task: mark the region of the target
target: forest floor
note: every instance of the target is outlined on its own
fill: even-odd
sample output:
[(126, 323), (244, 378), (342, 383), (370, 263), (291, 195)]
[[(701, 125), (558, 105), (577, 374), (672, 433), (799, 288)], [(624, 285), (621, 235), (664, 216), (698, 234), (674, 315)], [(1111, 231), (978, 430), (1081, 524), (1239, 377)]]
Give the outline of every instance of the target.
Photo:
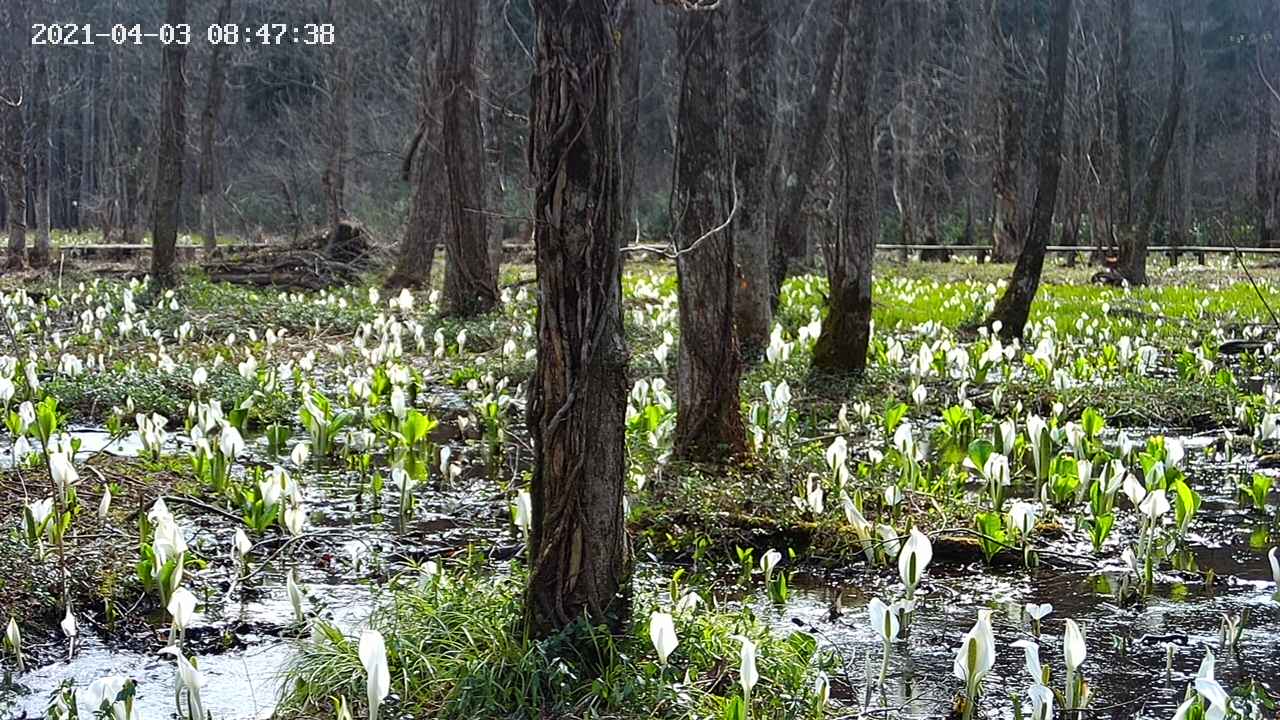
[[(871, 684), (760, 627), (756, 601), (780, 603), (806, 623), (835, 622), (857, 593), (829, 588), (887, 581), (909, 528), (928, 534), (936, 573), (954, 575), (985, 566), (1074, 577), (1112, 564), (1122, 548), (1150, 539), (1140, 516), (1119, 509), (1110, 469), (1119, 461), (1185, 504), (1145, 560), (1210, 593), (1223, 576), (1266, 569), (1258, 550), (1276, 542), (1276, 510), (1269, 486), (1247, 496), (1256, 469), (1269, 466), (1272, 439), (1260, 429), (1274, 408), (1275, 328), (1267, 303), (1279, 304), (1280, 271), (1216, 265), (1155, 269), (1152, 286), (1133, 290), (1091, 285), (1089, 267), (1048, 266), (1024, 344), (1010, 347), (973, 328), (990, 308), (1010, 265), (877, 263), (871, 368), (859, 381), (814, 376), (808, 364), (825, 297), (825, 281), (807, 274), (787, 281), (767, 357), (745, 371), (740, 393), (753, 454), (728, 466), (691, 466), (671, 460), (678, 337), (674, 272), (665, 263), (632, 263), (623, 279), (632, 389), (628, 414), (629, 514), (640, 571), (637, 606), (699, 592), (718, 607), (686, 641), (694, 701), (653, 690), (663, 668), (645, 669), (650, 684), (618, 678), (572, 696), (573, 716), (627, 706), (632, 692), (656, 714), (681, 714), (686, 702), (719, 712), (732, 694), (721, 657), (737, 651), (721, 630), (738, 627), (774, 653), (778, 697), (755, 708), (758, 717), (794, 717), (797, 695), (819, 665), (838, 677), (834, 694), (849, 708)], [(21, 608), (33, 658), (51, 664), (59, 657), (64, 581), (84, 626), (102, 638), (104, 654), (143, 653), (162, 640), (164, 610), (139, 563), (137, 526), (159, 497), (193, 529), (188, 572), (211, 622), (191, 640), (196, 652), (216, 654), (264, 639), (298, 636), (282, 597), (286, 568), (310, 589), (315, 616), (342, 627), (352, 606), (377, 606), (387, 634), (405, 629), (405, 607), (440, 618), (438, 625), (402, 642), (445, 642), (438, 633), (474, 627), (480, 613), (504, 629), (518, 618), (521, 537), (509, 514), (530, 467), (521, 386), (532, 372), (535, 311), (531, 266), (504, 267), (502, 308), (468, 321), (440, 317), (428, 292), (408, 302), (363, 286), (303, 294), (211, 284), (192, 274), (175, 293), (154, 296), (135, 280), (101, 280), (87, 267), (66, 267), (55, 281), (0, 277), (15, 358), (38, 357), (39, 390), (31, 393), (15, 371), (18, 396), (56, 397), (60, 426), (79, 441), (80, 506), (60, 553), (47, 544), (35, 558), (20, 532), (0, 539), (0, 608)], [(486, 703), (516, 702), (498, 689), (527, 673), (549, 672), (496, 635), (469, 639), (440, 673), (465, 675), (500, 651), (513, 660), (462, 706), (457, 685), (417, 688), (401, 699), (403, 709), (463, 716)], [(305, 487), (308, 530), (295, 534), (281, 518), (251, 533), (256, 563), (246, 580), (227, 561), (231, 534), (251, 522), (261, 483), (279, 466)], [(248, 442), (230, 482), (211, 482), (206, 467), (194, 462), (191, 429), (213, 399)], [(328, 694), (357, 694), (342, 669), (352, 658), (331, 648), (293, 662), (290, 708), (324, 714)], [(0, 517), (17, 518), (50, 481), (35, 455), (13, 462), (13, 425), (0, 446)], [(428, 428), (421, 445), (394, 440), (394, 388), (403, 388)], [(337, 436), (331, 452), (317, 452), (317, 429), (298, 414), (310, 388), (323, 396)], [(417, 584), (385, 598), (376, 588), (422, 571), (428, 561), (451, 568), (451, 590)], [(423, 467), (407, 511), (388, 466)], [(159, 444), (150, 448), (137, 431), (155, 413), (165, 420)], [(759, 564), (771, 550), (785, 555), (761, 586)], [(1210, 517), (1190, 535), (1191, 519), (1202, 504), (1229, 519)], [(1030, 526), (1018, 527), (1009, 512), (1016, 505), (1034, 513)], [(308, 440), (312, 458), (287, 459), (297, 440)], [(1226, 565), (1213, 558), (1224, 549), (1250, 557)], [(106, 514), (94, 512), (105, 487), (114, 498)], [(1107, 584), (1118, 605), (1133, 606), (1132, 596)], [(245, 614), (246, 601), (275, 609), (265, 615)], [(986, 461), (1006, 457), (1004, 481)], [(630, 651), (648, 645), (642, 626)]]

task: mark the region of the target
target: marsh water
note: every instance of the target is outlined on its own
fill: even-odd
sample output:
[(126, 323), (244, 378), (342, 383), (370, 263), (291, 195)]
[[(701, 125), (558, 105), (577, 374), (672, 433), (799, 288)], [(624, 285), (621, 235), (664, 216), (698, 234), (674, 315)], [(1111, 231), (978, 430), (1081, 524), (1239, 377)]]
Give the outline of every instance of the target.
[[(962, 635), (972, 626), (979, 608), (993, 608), (998, 663), (984, 685), (982, 708), (986, 717), (1013, 717), (1012, 697), (1022, 695), (1028, 683), (1021, 650), (1009, 643), (1032, 635), (1021, 608), (1029, 602), (1054, 605), (1041, 630), (1041, 657), (1061, 685), (1063, 621), (1079, 621), (1089, 642), (1084, 674), (1092, 691), (1092, 718), (1169, 718), (1208, 649), (1218, 655), (1217, 676), (1228, 688), (1245, 679), (1259, 680), (1274, 694), (1280, 691), (1280, 606), (1274, 601), (1265, 551), (1276, 542), (1276, 530), (1243, 509), (1234, 497), (1235, 478), (1255, 461), (1243, 456), (1230, 463), (1204, 459), (1209, 436), (1186, 437), (1190, 481), (1205, 498), (1189, 538), (1200, 572), (1161, 572), (1151, 595), (1142, 601), (1117, 602), (1113, 593), (1121, 567), (1096, 563), (1087, 541), (1061, 540), (1050, 543), (1033, 572), (1015, 562), (996, 566), (935, 563), (923, 584), (910, 638), (893, 646), (886, 689), (868, 692), (868, 677), (878, 676), (881, 648), (867, 621), (865, 605), (876, 594), (887, 600), (900, 593), (895, 572), (858, 566), (827, 572), (797, 571), (788, 603), (773, 605), (762, 592), (724, 586), (720, 602), (749, 604), (781, 632), (810, 632), (839, 658), (832, 700), (846, 707), (874, 709), (879, 717), (936, 718), (947, 714), (962, 683), (952, 677), (952, 663)], [(423, 488), (415, 517), (402, 532), (397, 528), (393, 499), (383, 499), (384, 516), (352, 495), (347, 471), (322, 471), (306, 477), (309, 518), (305, 537), (260, 549), (259, 556), (286, 558), (256, 569), (248, 590), (233, 589), (233, 578), (204, 575), (200, 614), (187, 640), (208, 680), (203, 699), (216, 720), (270, 717), (280, 693), (279, 672), (301, 634), (285, 591), (284, 566), (293, 566), (308, 595), (307, 608), (345, 630), (357, 629), (371, 610), (387, 573), (475, 548), (500, 562), (520, 552), (503, 493), (483, 478), (484, 471), (475, 460), (450, 488)], [(174, 675), (171, 662), (155, 653), (163, 646), (164, 618), (155, 617), (154, 630), (136, 637), (97, 637), (86, 631), (74, 659), (57, 659), (66, 646), (30, 648), (45, 664), (19, 678), (19, 690), (0, 691), (0, 718), (41, 717), (60, 684), (71, 679), (82, 687), (104, 675), (122, 675), (140, 682), (136, 708), (149, 719), (172, 716)], [(177, 507), (192, 547), (209, 556), (223, 557), (234, 529), (229, 520)], [(79, 431), (83, 453), (137, 454), (136, 438), (108, 444), (105, 432)], [(1222, 615), (1249, 613), (1242, 640), (1234, 651), (1219, 646)], [(674, 568), (648, 564), (640, 574), (666, 578)], [(1108, 547), (1133, 528), (1120, 524)], [(266, 442), (257, 440), (250, 449), (262, 459)], [(1206, 569), (1213, 569), (1214, 583), (1204, 583)]]

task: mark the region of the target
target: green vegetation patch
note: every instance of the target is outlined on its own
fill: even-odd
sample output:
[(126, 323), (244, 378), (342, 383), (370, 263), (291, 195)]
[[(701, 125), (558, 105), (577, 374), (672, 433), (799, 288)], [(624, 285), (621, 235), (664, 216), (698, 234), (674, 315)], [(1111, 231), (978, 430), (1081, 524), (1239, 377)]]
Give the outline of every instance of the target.
[[(835, 661), (820, 653), (814, 637), (797, 631), (784, 637), (771, 631), (747, 609), (695, 607), (700, 603), (687, 594), (679, 602), (641, 590), (635, 601), (635, 621), (620, 635), (601, 627), (573, 626), (562, 635), (541, 641), (525, 639), (519, 629), (522, 607), (521, 573), (494, 577), (483, 572), (451, 570), (425, 575), (383, 596), (369, 624), (385, 636), (392, 688), (391, 715), (446, 718), (670, 718), (743, 718), (740, 656), (744, 637), (753, 643), (759, 680), (751, 692), (751, 719), (819, 717), (815, 685)], [(302, 645), (285, 673), (284, 717), (329, 715), (337, 697), (356, 707), (365, 699), (365, 674), (358, 652), (359, 639), (324, 626)], [(668, 604), (678, 644), (662, 664), (650, 635), (650, 609)]]

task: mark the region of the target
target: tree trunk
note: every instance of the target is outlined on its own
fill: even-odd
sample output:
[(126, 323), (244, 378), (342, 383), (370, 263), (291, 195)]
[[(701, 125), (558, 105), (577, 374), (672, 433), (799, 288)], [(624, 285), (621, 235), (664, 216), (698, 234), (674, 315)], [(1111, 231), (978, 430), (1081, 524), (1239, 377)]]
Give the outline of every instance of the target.
[(770, 269), (772, 237), (769, 223), (773, 200), (771, 189), (771, 148), (776, 110), (776, 83), (772, 65), (772, 41), (769, 0), (739, 0), (730, 13), (732, 28), (732, 51), (735, 59), (733, 111), (734, 126), (733, 151), (734, 178), (738, 195), (738, 207), (733, 226), (733, 238), (738, 268), (738, 286), (735, 299), (737, 337), (743, 357), (754, 360), (762, 356), (769, 341), (773, 318), (772, 283)]
[(1020, 203), (1024, 137), (1025, 131), (1023, 117), (1026, 111), (1027, 97), (1022, 68), (1023, 59), (1018, 51), (1018, 44), (1024, 41), (1028, 30), (1027, 13), (1020, 2), (1003, 3), (999, 0), (992, 0), (993, 37), (1000, 48), (1003, 83), (997, 106), (998, 147), (992, 174), (993, 201), (992, 234), (993, 259), (1003, 262), (1012, 262), (1019, 258), (1023, 250), (1023, 225), (1020, 218)]
[(1255, 112), (1256, 118), (1255, 158), (1256, 218), (1259, 247), (1273, 247), (1277, 229), (1274, 222), (1275, 210), (1273, 206), (1273, 182), (1275, 174), (1273, 166), (1277, 155), (1273, 150), (1275, 143), (1272, 137), (1274, 133), (1275, 100), (1264, 89), (1257, 95)]
[[(179, 216), (179, 204), (183, 181), (183, 148), (185, 137), (185, 85), (184, 66), (186, 46), (178, 42), (164, 46), (162, 57), (162, 75), (163, 79), (154, 180), (154, 193), (152, 211), (152, 280), (160, 287), (170, 287), (176, 284), (175, 258)], [(186, 0), (166, 0), (166, 23), (175, 26), (186, 23)]]
[(621, 9), (620, 34), (621, 47), (620, 86), (621, 133), (623, 140), (621, 144), (621, 195), (623, 206), (623, 218), (620, 242), (627, 244), (639, 233), (638, 218), (639, 199), (636, 184), (640, 137), (641, 91), (641, 68), (644, 57), (647, 33), (646, 19), (648, 2), (644, 0), (621, 0), (623, 4)]
[(835, 373), (861, 373), (866, 368), (872, 313), (872, 264), (879, 233), (874, 100), (880, 15), (884, 0), (843, 0), (843, 16), (851, 29), (845, 40), (843, 71), (844, 94), (841, 117), (842, 215), (837, 238), (829, 249), (827, 267), (830, 290), (828, 313), (815, 346), (812, 365), (817, 370)]
[(1002, 323), (998, 333), (1007, 339), (1022, 336), (1041, 277), (1046, 250), (1052, 229), (1062, 161), (1061, 155), (1067, 66), (1071, 34), (1072, 0), (1052, 0), (1047, 70), (1048, 81), (1038, 162), (1038, 183), (1027, 240), (1019, 257), (1008, 286), (997, 302), (986, 324)]
[[(205, 102), (201, 118), (200, 155), (201, 162), (196, 191), (198, 198), (201, 232), (203, 236), (203, 248), (206, 255), (212, 255), (217, 249), (217, 162), (214, 146), (224, 93), (224, 44), (220, 43), (211, 46), (210, 67), (207, 82)], [(216, 23), (221, 26), (230, 23), (232, 0), (223, 0), (216, 17)]]
[(789, 261), (806, 257), (810, 244), (807, 240), (807, 224), (804, 214), (804, 205), (818, 170), (826, 156), (827, 147), (825, 142), (829, 113), (833, 101), (832, 92), (837, 66), (844, 44), (845, 29), (843, 19), (836, 17), (837, 5), (833, 5), (830, 17), (836, 21), (830, 23), (824, 39), (813, 90), (807, 100), (790, 153), (793, 168), (786, 182), (781, 209), (774, 225), (776, 236), (773, 244), (782, 252), (774, 259), (772, 296), (776, 298), (787, 273)]
[[(504, 0), (478, 0), (475, 5), (478, 32), (477, 59), (481, 79), (474, 85), (480, 115), (480, 129), (483, 146), (484, 190), (482, 209), (500, 211), (505, 207), (506, 186), (502, 158), (502, 116), (490, 95), (490, 86), (498, 74), (497, 42), (500, 32), (495, 20), (502, 10), (494, 6)], [(503, 252), (504, 230), (503, 218), (486, 216), (486, 245), (489, 256), (489, 267), (497, 283)]]
[(1133, 218), (1133, 172), (1134, 158), (1132, 120), (1130, 102), (1133, 95), (1132, 82), (1134, 9), (1134, 0), (1113, 0), (1113, 23), (1118, 34), (1115, 65), (1116, 148), (1119, 206), (1119, 219), (1115, 222), (1117, 233), (1122, 242), (1132, 232)]
[(898, 77), (895, 107), (888, 115), (888, 129), (893, 162), (891, 193), (899, 218), (900, 235), (899, 243), (903, 245), (932, 244), (933, 234), (926, 199), (927, 155), (927, 134), (922, 132), (920, 116), (930, 112), (928, 92), (929, 82), (923, 77), (922, 66), (930, 21), (929, 3), (898, 3), (892, 10), (894, 24), (888, 36), (894, 39), (892, 59)]
[(51, 159), (50, 122), (51, 108), (47, 48), (42, 46), (35, 54), (35, 69), (32, 92), (31, 136), (33, 163), (33, 195), (37, 232), (35, 243), (31, 249), (29, 260), (32, 267), (45, 267), (49, 263), (51, 251), (51, 222), (50, 213)]
[(529, 157), (535, 191), (534, 212), (539, 295), (537, 366), (530, 393), (528, 420), (534, 447), (529, 579), (526, 600), (526, 624), (532, 637), (545, 637), (583, 617), (621, 630), (627, 622), (631, 561), (623, 507), (626, 469), (625, 412), (628, 389), (622, 314), (620, 242), (623, 201), (620, 197), (617, 48), (608, 3), (600, 0), (533, 0), (536, 23), (536, 67), (533, 75)]
[[(1200, 114), (1200, 101), (1198, 95), (1202, 84), (1204, 58), (1202, 33), (1192, 32), (1189, 37), (1191, 42), (1188, 55), (1188, 74), (1184, 96), (1186, 100), (1183, 112), (1186, 120), (1182, 123), (1180, 151), (1176, 153), (1176, 183), (1171, 193), (1170, 227), (1170, 245), (1179, 248), (1190, 244), (1192, 194), (1195, 182)], [(1197, 11), (1189, 21), (1193, 27), (1200, 21), (1202, 15)], [(1173, 256), (1175, 263), (1179, 252), (1175, 250)]]
[(0, 45), (0, 58), (5, 69), (0, 72), (0, 162), (3, 166), (6, 195), (6, 217), (8, 228), (8, 251), (5, 265), (9, 269), (22, 269), (26, 264), (27, 194), (27, 172), (23, 102), (29, 41), (27, 23), (27, 0), (13, 0), (7, 3), (3, 27), (7, 48)]
[(439, 58), (439, 15), (437, 6), (429, 5), (427, 9), (426, 34), (419, 72), (418, 130), (402, 165), (402, 178), (412, 184), (412, 194), (408, 222), (399, 246), (395, 268), (384, 284), (389, 288), (420, 288), (429, 286), (434, 257), (440, 234), (443, 212), (438, 173), (442, 165), (440, 146), (440, 115), (439, 88), (436, 80)]
[(88, 206), (95, 191), (96, 163), (98, 155), (98, 147), (96, 143), (96, 113), (98, 101), (97, 87), (99, 79), (100, 65), (90, 62), (91, 52), (82, 51), (84, 58), (79, 69), (84, 83), (83, 99), (80, 118), (79, 169), (80, 173), (74, 206), (75, 227), (79, 231), (86, 230), (91, 221)]
[(1182, 22), (1177, 2), (1172, 2), (1168, 9), (1173, 53), (1173, 75), (1165, 112), (1157, 133), (1148, 171), (1148, 179), (1144, 200), (1143, 212), (1138, 230), (1122, 239), (1119, 271), (1131, 285), (1145, 285), (1147, 281), (1147, 253), (1162, 191), (1164, 178), (1170, 154), (1173, 148), (1180, 119), (1186, 71)]
[[(1259, 2), (1259, 26), (1272, 29), (1271, 42), (1260, 48), (1255, 59), (1251, 61), (1256, 97), (1255, 197), (1259, 247), (1274, 247), (1280, 239), (1280, 132), (1276, 125), (1276, 117), (1280, 110), (1280, 99), (1272, 93), (1280, 90), (1280, 9), (1273, 3)], [(1276, 79), (1268, 80), (1268, 72)]]
[[(349, 152), (350, 118), (353, 90), (353, 61), (351, 47), (337, 43), (331, 48), (332, 60), (328, 80), (328, 104), (324, 132), (329, 154), (321, 178), (321, 183), (329, 229), (326, 256), (333, 257), (339, 250), (336, 245), (340, 237), (339, 225), (346, 219), (348, 214), (345, 203), (346, 169)], [(327, 15), (338, 28), (343, 25), (346, 3), (339, 0), (329, 0)]]
[(724, 120), (727, 115), (727, 67), (724, 43), (727, 9), (721, 8), (683, 12), (678, 20), (678, 44), (682, 50), (672, 214), (672, 223), (678, 250), (677, 260), (680, 342), (677, 376), (677, 415), (675, 453), (689, 460), (717, 461), (746, 451), (745, 428), (741, 416), (739, 385), (742, 363), (734, 327), (736, 273), (731, 218), (735, 199)]
[(475, 51), (477, 19), (474, 9), (465, 3), (445, 3), (442, 93), (443, 97), (443, 142), (449, 189), (447, 207), (449, 223), (445, 242), (448, 262), (445, 279), (445, 299), (449, 313), (465, 317), (483, 314), (499, 302), (495, 274), (492, 269), (488, 249), (488, 235), (484, 204), (484, 151), (482, 143), (475, 63)]

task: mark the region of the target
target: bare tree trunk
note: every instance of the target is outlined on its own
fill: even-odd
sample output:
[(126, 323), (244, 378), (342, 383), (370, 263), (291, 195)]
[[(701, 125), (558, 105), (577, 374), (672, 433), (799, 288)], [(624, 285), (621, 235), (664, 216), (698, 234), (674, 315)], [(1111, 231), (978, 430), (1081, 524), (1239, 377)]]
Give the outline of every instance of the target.
[(477, 18), (473, 8), (464, 3), (445, 3), (442, 91), (444, 95), (443, 110), (443, 142), (449, 189), (447, 208), (449, 223), (446, 239), (447, 264), (444, 293), (449, 312), (462, 316), (474, 316), (488, 311), (498, 303), (496, 276), (492, 269), (488, 249), (487, 219), (484, 214), (485, 176), (475, 62)]
[(813, 90), (806, 103), (799, 127), (789, 153), (793, 160), (791, 176), (784, 184), (785, 189), (781, 209), (774, 225), (776, 236), (773, 244), (781, 250), (780, 257), (774, 256), (772, 296), (776, 297), (786, 276), (788, 261), (803, 258), (808, 254), (807, 223), (804, 214), (804, 204), (826, 152), (825, 138), (831, 106), (833, 102), (832, 89), (845, 38), (844, 17), (836, 18), (838, 4), (833, 4), (830, 17), (837, 21), (831, 22), (824, 38)]
[[(478, 32), (477, 63), (481, 73), (475, 88), (480, 117), (480, 129), (483, 145), (484, 181), (483, 210), (501, 212), (505, 206), (506, 184), (502, 166), (501, 135), (501, 117), (490, 94), (489, 88), (498, 74), (499, 60), (496, 53), (499, 28), (495, 21), (499, 13), (495, 5), (502, 0), (479, 0), (475, 6), (478, 17)], [(503, 255), (504, 225), (502, 217), (486, 217), (487, 249), (489, 256), (489, 266), (497, 282)]]
[(842, 215), (837, 238), (829, 250), (827, 268), (830, 290), (828, 314), (814, 349), (813, 367), (818, 370), (837, 373), (860, 373), (866, 369), (872, 311), (872, 267), (875, 247), (879, 236), (878, 196), (876, 179), (874, 90), (877, 71), (877, 48), (882, 0), (842, 0), (843, 15), (851, 30), (846, 36), (842, 77), (844, 89), (841, 117)]
[(625, 473), (626, 348), (622, 322), (620, 238), (623, 202), (620, 196), (617, 45), (610, 16), (610, 2), (598, 0), (533, 0), (536, 19), (536, 68), (533, 76), (529, 158), (535, 189), (534, 215), (539, 288), (538, 363), (530, 393), (528, 417), (534, 452), (529, 578), (526, 599), (526, 625), (531, 636), (546, 637), (583, 617), (621, 629), (629, 616), (630, 551), (623, 508)]
[[(201, 162), (196, 191), (200, 216), (200, 226), (203, 237), (203, 248), (206, 255), (212, 255), (217, 249), (217, 207), (218, 203), (217, 182), (217, 160), (214, 146), (224, 94), (225, 77), (224, 64), (224, 44), (218, 43), (211, 46), (210, 66), (206, 89), (205, 102), (201, 117), (200, 156)], [(232, 0), (223, 0), (216, 17), (216, 24), (227, 25), (231, 19)]]
[(645, 0), (620, 0), (623, 4), (621, 9), (622, 17), (619, 24), (621, 47), (620, 85), (621, 131), (623, 140), (621, 150), (621, 194), (623, 206), (623, 218), (620, 242), (627, 244), (638, 232), (638, 218), (639, 200), (636, 184), (638, 161), (641, 102), (641, 68), (645, 51), (647, 32), (647, 7), (651, 4)]
[(1115, 66), (1116, 147), (1119, 193), (1119, 218), (1115, 223), (1121, 241), (1131, 233), (1134, 220), (1133, 148), (1134, 136), (1130, 102), (1133, 95), (1132, 82), (1134, 9), (1134, 0), (1113, 0), (1113, 23), (1118, 34)]
[(1173, 75), (1165, 112), (1157, 133), (1148, 171), (1148, 177), (1141, 223), (1136, 233), (1131, 234), (1122, 240), (1119, 270), (1131, 285), (1145, 285), (1147, 281), (1146, 259), (1153, 226), (1156, 218), (1169, 156), (1173, 148), (1181, 113), (1186, 73), (1183, 30), (1178, 1), (1169, 4), (1168, 14), (1173, 51)]
[(395, 268), (385, 282), (387, 288), (428, 287), (443, 218), (443, 202), (439, 172), (443, 163), (440, 151), (440, 114), (439, 87), (436, 81), (439, 59), (439, 14), (437, 5), (432, 4), (427, 7), (428, 16), (425, 23), (424, 51), (420, 60), (418, 110), (419, 127), (402, 164), (402, 178), (412, 184), (412, 197), (407, 225), (399, 246)]
[(1053, 216), (1058, 194), (1058, 185), (1062, 162), (1061, 156), (1067, 67), (1071, 35), (1072, 0), (1052, 0), (1051, 9), (1047, 69), (1048, 83), (1038, 161), (1038, 183), (1027, 240), (1019, 257), (1008, 286), (997, 302), (986, 324), (1002, 323), (998, 333), (1005, 338), (1022, 337), (1040, 281), (1047, 246), (1053, 227)]
[(99, 149), (96, 143), (96, 129), (98, 96), (99, 66), (89, 60), (93, 52), (83, 52), (84, 59), (81, 64), (80, 69), (84, 84), (83, 104), (81, 110), (80, 128), (79, 161), (80, 176), (74, 206), (75, 226), (78, 231), (83, 231), (90, 223), (88, 204), (93, 196), (94, 190), (94, 179), (98, 177), (96, 163)]
[(725, 46), (726, 8), (681, 12), (677, 33), (683, 71), (679, 99), (672, 220), (677, 247), (680, 342), (677, 379), (676, 455), (693, 460), (717, 461), (746, 451), (746, 442), (738, 392), (742, 363), (734, 327), (736, 271), (731, 223), (735, 200), (724, 118), (727, 114), (727, 68)]
[(27, 176), (25, 131), (23, 113), (27, 59), (28, 36), (26, 0), (13, 0), (6, 4), (3, 27), (7, 48), (0, 45), (0, 59), (4, 60), (4, 70), (0, 72), (0, 161), (3, 165), (7, 204), (8, 244), (6, 267), (10, 269), (22, 269), (26, 264), (27, 194)]
[(743, 356), (753, 360), (761, 357), (769, 341), (773, 318), (772, 286), (770, 269), (772, 238), (769, 227), (772, 207), (771, 176), (771, 146), (776, 108), (776, 83), (772, 65), (772, 40), (768, 0), (740, 0), (731, 11), (733, 54), (735, 60), (733, 110), (734, 122), (733, 161), (739, 204), (733, 227), (733, 236), (738, 268), (738, 285), (735, 301), (737, 335)]
[(43, 267), (49, 264), (51, 251), (50, 198), (51, 156), (50, 123), (51, 106), (47, 51), (47, 47), (40, 47), (35, 53), (35, 69), (32, 92), (31, 143), (32, 143), (34, 190), (33, 194), (37, 233), (29, 258), (32, 267)]
[[(179, 215), (179, 204), (183, 181), (183, 148), (185, 137), (185, 87), (184, 66), (186, 46), (179, 43), (171, 43), (163, 48), (162, 70), (163, 80), (154, 181), (154, 193), (152, 213), (152, 279), (160, 287), (170, 287), (176, 284), (175, 260)], [(165, 17), (168, 24), (176, 26), (186, 22), (186, 0), (167, 0)]]
[(892, 196), (899, 216), (900, 234), (899, 242), (903, 245), (932, 244), (932, 228), (925, 198), (927, 150), (924, 146), (925, 135), (922, 131), (920, 117), (929, 111), (928, 83), (922, 76), (924, 49), (930, 21), (929, 3), (898, 3), (892, 10), (894, 25), (891, 35), (894, 39), (893, 56), (898, 76), (896, 105), (887, 120), (893, 155)]
[[(1272, 94), (1274, 90), (1280, 90), (1280, 9), (1274, 3), (1258, 2), (1260, 27), (1273, 28), (1271, 42), (1264, 48), (1260, 48), (1255, 60), (1251, 61), (1256, 96), (1255, 199), (1259, 247), (1274, 247), (1280, 239), (1280, 131), (1275, 122), (1280, 109), (1280, 99)], [(1275, 81), (1269, 81), (1266, 74), (1274, 72)]]
[(998, 261), (1013, 262), (1023, 251), (1023, 227), (1020, 216), (1020, 191), (1023, 162), (1023, 144), (1025, 131), (1023, 117), (1026, 111), (1026, 91), (1018, 45), (1025, 40), (1028, 23), (1026, 19), (1027, 12), (1019, 2), (1004, 3), (999, 0), (992, 0), (992, 36), (1000, 47), (1003, 84), (997, 106), (998, 149), (992, 175), (994, 203), (992, 221), (993, 258)]
[(1274, 130), (1275, 100), (1263, 89), (1257, 96), (1255, 102), (1256, 127), (1255, 150), (1255, 185), (1256, 219), (1259, 247), (1271, 247), (1275, 244), (1276, 228), (1273, 219), (1276, 213), (1273, 207), (1273, 183), (1276, 154), (1273, 150), (1275, 143), (1273, 139)]
[[(329, 152), (321, 179), (329, 230), (327, 256), (333, 257), (339, 251), (337, 246), (343, 234), (339, 232), (339, 225), (349, 217), (345, 202), (346, 170), (349, 152), (350, 116), (353, 92), (353, 61), (351, 48), (345, 45), (337, 44), (331, 48), (332, 60), (328, 81), (328, 103), (325, 132)], [(329, 0), (327, 14), (337, 27), (341, 27), (344, 19), (346, 3), (341, 0)]]
[[(1170, 194), (1171, 198), (1170, 225), (1170, 245), (1179, 248), (1190, 244), (1192, 194), (1195, 183), (1200, 112), (1200, 102), (1198, 95), (1202, 81), (1204, 62), (1202, 33), (1192, 31), (1190, 38), (1188, 77), (1184, 94), (1186, 105), (1184, 112), (1186, 120), (1182, 125), (1180, 150), (1176, 155), (1176, 183)], [(1194, 28), (1201, 21), (1202, 14), (1196, 11), (1189, 21)], [(1173, 259), (1176, 264), (1178, 251), (1174, 250)]]

